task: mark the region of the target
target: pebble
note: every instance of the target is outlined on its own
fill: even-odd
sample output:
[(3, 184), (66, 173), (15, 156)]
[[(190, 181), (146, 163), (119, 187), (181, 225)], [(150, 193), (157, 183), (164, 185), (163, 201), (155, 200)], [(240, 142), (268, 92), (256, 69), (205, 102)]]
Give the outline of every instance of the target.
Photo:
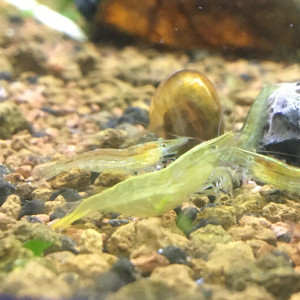
[(7, 139), (11, 138), (13, 134), (21, 130), (28, 128), (28, 123), (26, 119), (19, 109), (14, 103), (10, 102), (1, 102), (0, 105), (0, 139)]
[(18, 217), (19, 219), (26, 215), (31, 215), (44, 214), (45, 212), (45, 205), (44, 201), (38, 200), (30, 200), (32, 201), (27, 201), (25, 205), (23, 205), (21, 209)]
[(298, 211), (295, 208), (287, 206), (288, 205), (271, 202), (265, 206), (264, 207), (262, 211), (262, 215), (267, 219), (272, 222), (285, 222), (287, 221), (296, 222), (300, 219)]
[(23, 208), (21, 205), (21, 198), (16, 195), (11, 195), (7, 197), (5, 201), (0, 208), (0, 212), (4, 213), (9, 216), (15, 219), (21, 218), (20, 217), (21, 211)]
[(63, 196), (66, 201), (69, 202), (77, 201), (82, 199), (83, 198), (76, 190), (65, 187), (64, 187), (59, 190), (51, 193), (49, 200), (55, 200), (59, 195)]
[(117, 229), (111, 236), (107, 243), (108, 252), (118, 256), (129, 257), (129, 256), (134, 257), (141, 255), (146, 255), (158, 251), (158, 249), (164, 248), (168, 245), (173, 245), (182, 246), (184, 250), (189, 244), (188, 240), (176, 226), (175, 220), (167, 220), (154, 217), (130, 223), (117, 228)]
[(156, 253), (151, 254), (147, 255), (142, 255), (135, 258), (131, 259), (131, 261), (142, 273), (145, 276), (149, 275), (156, 267), (161, 266), (165, 266), (170, 264), (169, 260), (163, 255), (160, 254), (156, 252)]
[(78, 245), (80, 253), (102, 253), (103, 249), (103, 244), (102, 237), (101, 233), (100, 233), (93, 229), (87, 229), (82, 232)]
[(230, 206), (221, 206), (223, 207), (217, 206), (213, 206), (215, 207), (207, 207), (203, 210), (199, 212), (195, 221), (193, 222), (195, 223), (199, 222), (202, 219), (209, 219), (217, 222), (221, 225), (226, 229), (236, 224), (236, 218), (235, 213), (236, 215), (236, 210), (234, 207)]
[(81, 171), (78, 169), (73, 169), (69, 171), (62, 173), (58, 175), (52, 179), (48, 180), (52, 188), (58, 190), (64, 187), (67, 187), (71, 189), (80, 189), (85, 188), (91, 184), (90, 177), (90, 173), (88, 172)]
[(18, 298), (29, 297), (27, 298), (50, 299), (57, 299), (68, 298), (71, 294), (70, 288), (66, 282), (62, 280), (52, 271), (48, 268), (35, 261), (30, 261), (22, 268), (18, 268), (14, 270), (5, 277), (2, 281), (0, 289), (0, 294), (7, 294), (16, 296)]
[(276, 237), (272, 230), (263, 226), (262, 225), (253, 223), (254, 224), (245, 225), (237, 227), (231, 227), (228, 231), (229, 234), (236, 240), (240, 240), (244, 241), (253, 239), (262, 240), (270, 244), (271, 245), (276, 246)]
[(160, 250), (159, 251), (160, 254), (164, 256), (169, 260), (171, 264), (187, 264), (186, 257), (187, 259), (187, 256), (185, 252), (179, 247), (173, 245), (169, 245), (164, 248)]
[[(78, 273), (81, 278), (94, 280), (98, 275), (105, 272), (109, 270), (113, 264), (117, 261), (117, 257), (110, 254), (104, 253), (97, 253), (99, 254), (92, 253), (86, 254), (70, 255), (71, 253), (66, 250), (66, 257), (60, 257), (58, 261), (56, 261), (57, 268), (60, 273), (65, 272), (73, 272)], [(54, 259), (55, 259), (55, 256), (50, 256)]]
[(190, 239), (192, 243), (189, 249), (193, 257), (197, 258), (201, 258), (206, 260), (211, 252), (215, 249), (217, 244), (225, 244), (234, 241), (230, 234), (226, 232), (222, 226), (210, 224), (206, 226), (198, 229), (190, 234)]
[(135, 269), (133, 264), (127, 259), (121, 258), (106, 272), (103, 273), (96, 277), (94, 286), (98, 294), (105, 298), (109, 294), (118, 290), (122, 287), (136, 280), (135, 275)]
[(196, 289), (197, 288), (197, 284), (195, 282), (193, 278), (193, 273), (192, 269), (185, 265), (181, 264), (170, 264), (172, 265), (158, 267), (154, 269), (150, 276), (150, 280), (158, 280), (166, 283), (170, 286), (176, 290), (176, 289), (180, 289), (192, 291)]
[(14, 186), (10, 183), (4, 179), (2, 178), (0, 178), (0, 206), (2, 206), (5, 201), (6, 201), (7, 197), (11, 195), (15, 190)]

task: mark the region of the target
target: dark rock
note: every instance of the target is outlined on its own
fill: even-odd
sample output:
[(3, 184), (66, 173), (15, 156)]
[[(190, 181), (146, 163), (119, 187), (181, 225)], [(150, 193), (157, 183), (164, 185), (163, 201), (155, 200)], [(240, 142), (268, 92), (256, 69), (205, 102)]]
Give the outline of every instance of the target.
[(273, 152), (275, 157), (295, 166), (300, 166), (300, 87), (300, 81), (295, 83), (283, 83), (269, 98), (269, 108), (267, 112), (267, 121), (264, 127), (264, 133), (259, 151), (265, 154), (265, 150)]
[(129, 221), (125, 219), (112, 219), (108, 221), (109, 224), (114, 227), (120, 226), (126, 224), (128, 224)]
[(126, 258), (121, 258), (112, 266), (110, 270), (102, 274), (95, 279), (96, 285), (96, 289), (98, 293), (102, 295), (106, 295), (119, 289), (123, 286), (136, 280), (135, 269), (134, 265)]
[(277, 241), (288, 243), (290, 243), (291, 239), (291, 233), (287, 233), (283, 234), (277, 237)]
[(5, 180), (0, 176), (0, 207), (4, 203), (8, 196), (9, 196), (13, 193), (15, 189), (13, 185)]
[(75, 254), (78, 254), (79, 252), (77, 248), (75, 247), (77, 246), (75, 241), (71, 238), (67, 236), (63, 236), (61, 242), (62, 240), (62, 245), (60, 250), (63, 251), (69, 251)]
[(79, 204), (82, 201), (75, 201), (73, 202), (68, 202), (64, 205), (62, 207), (58, 207), (50, 216), (50, 221), (54, 220), (55, 219), (64, 217), (67, 213), (69, 213), (75, 209)]
[(98, 3), (102, 0), (75, 0), (75, 3), (78, 9), (87, 20), (91, 20), (95, 14), (97, 10), (98, 6)]
[(39, 218), (33, 215), (34, 216), (27, 216), (26, 219), (29, 223), (43, 223)]
[(32, 215), (41, 214), (45, 213), (44, 208), (44, 201), (38, 200), (30, 200), (32, 201), (27, 201), (25, 205), (23, 206), (22, 207), (19, 215), (19, 219), (26, 215)]
[(138, 107), (130, 107), (125, 110), (123, 115), (119, 118), (112, 118), (106, 125), (107, 127), (112, 128), (124, 123), (128, 123), (134, 125), (140, 124), (144, 126), (145, 127), (147, 127), (149, 123), (149, 116), (147, 111)]
[(282, 251), (276, 250), (269, 253), (263, 255), (257, 259), (256, 264), (258, 267), (264, 270), (272, 270), (276, 268), (284, 267), (288, 267), (292, 268), (293, 266), (293, 262), (287, 253), (286, 253)]
[(13, 76), (12, 75), (10, 72), (6, 71), (2, 71), (1, 73), (0, 71), (0, 80), (12, 81)]
[(59, 190), (52, 193), (50, 197), (50, 200), (54, 200), (60, 195), (62, 195), (67, 202), (72, 202), (80, 200), (83, 198), (76, 190), (70, 188), (64, 187)]
[(65, 211), (60, 207), (56, 209), (50, 216), (50, 221), (52, 221), (59, 218), (62, 218), (67, 214), (66, 211)]
[(160, 254), (164, 256), (169, 260), (171, 264), (187, 264), (186, 258), (187, 256), (185, 252), (179, 247), (172, 245), (168, 245), (170, 246), (167, 246), (160, 251)]
[(11, 170), (6, 166), (0, 164), (0, 178), (2, 178), (6, 175), (11, 173), (12, 170)]
[(195, 224), (194, 225), (190, 230), (188, 233), (189, 234), (198, 229), (206, 226), (210, 224), (213, 225), (221, 225), (220, 222), (219, 222), (215, 220), (204, 218), (206, 219), (201, 219)]

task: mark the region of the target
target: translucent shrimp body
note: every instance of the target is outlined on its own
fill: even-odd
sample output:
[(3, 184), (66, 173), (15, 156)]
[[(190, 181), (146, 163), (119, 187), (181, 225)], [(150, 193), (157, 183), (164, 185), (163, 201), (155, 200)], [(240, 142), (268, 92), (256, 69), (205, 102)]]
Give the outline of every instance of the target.
[[(181, 204), (187, 195), (198, 190), (204, 190), (211, 186), (211, 190), (204, 193), (213, 193), (224, 188), (230, 190), (233, 177), (237, 176), (237, 179), (252, 178), (270, 184), (277, 188), (300, 194), (300, 169), (286, 164), (275, 159), (258, 154), (252, 151), (256, 148), (263, 133), (263, 126), (265, 118), (265, 112), (268, 106), (268, 97), (280, 86), (276, 85), (265, 88), (254, 103), (248, 115), (245, 125), (239, 134), (235, 135), (231, 132), (196, 146), (181, 156), (166, 168), (159, 171), (130, 178), (101, 193), (92, 196), (83, 200), (81, 204), (70, 214), (55, 223), (53, 227), (62, 229), (68, 226), (73, 222), (90, 213), (97, 210), (104, 212), (116, 211), (121, 213), (143, 217), (159, 215)], [(220, 181), (217, 185), (213, 183)]]
[(159, 139), (158, 141), (141, 144), (130, 147), (126, 149), (98, 149), (80, 154), (72, 158), (64, 159), (60, 161), (46, 163), (38, 166), (34, 170), (33, 174), (37, 177), (43, 177), (47, 179), (51, 178), (63, 172), (70, 170), (74, 168), (78, 168), (84, 171), (89, 171), (100, 172), (106, 170), (123, 170), (131, 174), (144, 170), (146, 170), (160, 163), (166, 156), (175, 155), (180, 147), (188, 142), (188, 138), (184, 137), (179, 137), (179, 138), (172, 140)]
[(272, 185), (276, 188), (283, 190), (300, 194), (300, 168), (294, 167), (286, 164), (279, 160), (249, 151), (238, 148), (235, 148), (232, 153), (230, 157), (231, 160), (238, 165), (240, 165), (246, 174), (246, 176), (258, 181), (265, 182)]
[(153, 216), (161, 214), (169, 210), (182, 203), (187, 195), (193, 192), (203, 185), (206, 186), (209, 178), (225, 153), (232, 148), (234, 137), (232, 131), (219, 137), (203, 143), (193, 148), (181, 156), (166, 168), (156, 172), (144, 174), (139, 176), (130, 178), (108, 189), (103, 192), (84, 199), (80, 205), (70, 214), (60, 220), (53, 225), (54, 228), (62, 229), (68, 226), (73, 222), (85, 216), (94, 211), (111, 212), (111, 211), (143, 217)]

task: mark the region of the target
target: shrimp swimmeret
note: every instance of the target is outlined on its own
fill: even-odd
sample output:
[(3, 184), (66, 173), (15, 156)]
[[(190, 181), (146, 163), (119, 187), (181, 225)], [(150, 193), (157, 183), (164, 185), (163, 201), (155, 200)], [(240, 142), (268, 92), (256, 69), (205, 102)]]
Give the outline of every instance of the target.
[(33, 170), (33, 175), (37, 177), (43, 177), (47, 179), (51, 178), (63, 172), (76, 168), (85, 171), (89, 171), (100, 172), (106, 170), (123, 170), (131, 174), (148, 169), (159, 164), (165, 157), (175, 155), (177, 154), (177, 150), (183, 145), (187, 143), (189, 139), (186, 137), (178, 137), (177, 139), (171, 140), (160, 139), (157, 141), (136, 145), (125, 149), (98, 149), (77, 155), (74, 157), (39, 165)]

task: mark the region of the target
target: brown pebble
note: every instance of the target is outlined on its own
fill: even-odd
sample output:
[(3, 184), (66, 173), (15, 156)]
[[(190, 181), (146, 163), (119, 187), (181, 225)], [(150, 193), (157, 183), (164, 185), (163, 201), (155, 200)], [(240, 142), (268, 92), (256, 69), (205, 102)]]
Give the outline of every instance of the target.
[(143, 275), (148, 275), (157, 267), (162, 266), (166, 266), (170, 264), (169, 260), (164, 256), (158, 253), (154, 253), (151, 255), (147, 256), (143, 255), (133, 259), (131, 259), (131, 262), (139, 269), (140, 269)]

